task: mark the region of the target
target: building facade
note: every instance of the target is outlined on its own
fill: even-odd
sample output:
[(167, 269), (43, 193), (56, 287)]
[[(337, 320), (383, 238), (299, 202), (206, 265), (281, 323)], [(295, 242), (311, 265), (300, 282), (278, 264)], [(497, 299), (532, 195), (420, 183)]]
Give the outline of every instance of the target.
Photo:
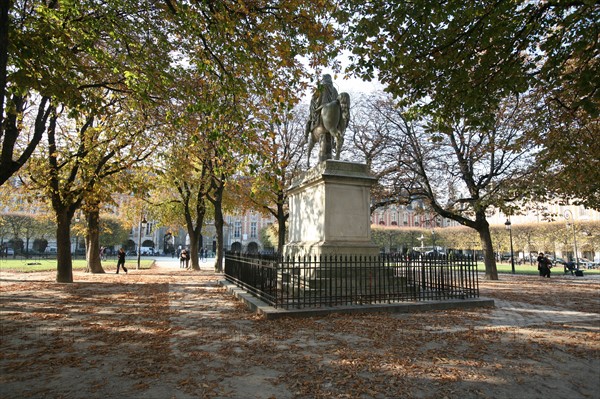
[[(262, 215), (256, 212), (249, 211), (244, 213), (226, 214), (224, 218), (223, 244), (226, 251), (231, 251), (247, 253), (273, 252), (273, 248), (265, 247), (261, 240), (261, 231), (276, 222), (276, 218)], [(176, 231), (163, 227), (157, 226), (153, 221), (148, 221), (147, 225), (142, 229), (142, 234), (140, 240), (138, 226), (132, 228), (129, 243), (136, 248), (139, 239), (142, 247), (152, 246), (157, 254), (170, 254), (179, 250), (190, 247), (190, 238), (185, 229), (181, 228)], [(216, 253), (217, 237), (213, 221), (208, 221), (202, 230), (200, 248), (210, 255)]]
[(385, 226), (411, 227), (430, 228), (439, 228), (459, 225), (458, 223), (449, 219), (443, 218), (432, 212), (425, 211), (421, 203), (415, 202), (409, 205), (392, 205), (376, 209), (371, 215), (371, 224)]

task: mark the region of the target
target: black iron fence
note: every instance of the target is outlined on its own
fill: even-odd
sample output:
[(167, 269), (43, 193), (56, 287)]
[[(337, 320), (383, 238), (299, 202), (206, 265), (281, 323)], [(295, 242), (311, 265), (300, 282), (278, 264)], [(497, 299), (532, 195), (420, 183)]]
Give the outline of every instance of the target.
[(479, 297), (477, 266), (476, 261), (471, 257), (455, 257), (437, 256), (414, 258), (387, 255), (371, 256), (341, 256), (337, 255), (316, 257), (281, 257), (277, 256), (265, 257), (234, 254), (225, 254), (225, 275), (227, 280), (245, 289), (253, 295), (274, 307), (297, 308), (418, 301), (473, 298)]

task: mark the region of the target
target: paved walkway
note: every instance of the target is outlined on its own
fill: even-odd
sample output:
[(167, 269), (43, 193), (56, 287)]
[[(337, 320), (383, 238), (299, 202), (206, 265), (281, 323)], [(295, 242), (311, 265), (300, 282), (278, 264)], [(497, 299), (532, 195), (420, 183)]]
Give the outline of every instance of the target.
[(600, 387), (600, 285), (598, 279), (555, 276), (551, 280), (521, 275), (502, 275), (500, 281), (480, 281), (481, 293), (494, 299), (494, 308), (393, 314), (337, 315), (299, 319), (266, 320), (244, 310), (243, 306), (217, 284), (224, 276), (214, 272), (214, 258), (200, 262), (201, 272), (180, 269), (178, 258), (156, 258), (157, 268), (130, 271), (128, 275), (110, 273), (94, 275), (77, 271), (75, 284), (55, 284), (55, 273), (11, 273), (4, 276), (0, 316), (8, 322), (2, 323), (0, 367), (0, 397), (16, 399), (50, 397), (79, 398), (276, 399), (439, 397), (474, 399), (487, 398), (598, 398)]
[[(583, 324), (582, 328), (600, 332), (600, 314), (591, 312), (560, 309), (553, 306), (537, 305), (494, 298), (494, 307), (487, 315), (488, 319), (488, 327), (496, 327), (521, 328), (531, 326), (543, 325), (547, 323), (576, 324)], [(179, 261), (175, 258), (158, 258), (155, 264), (159, 267), (167, 269), (179, 269)], [(200, 262), (201, 271), (205, 271), (214, 272), (214, 258), (209, 258)], [(591, 276), (585, 278), (588, 280), (575, 280), (584, 283), (586, 281), (597, 281), (600, 276)], [(181, 286), (173, 289), (181, 290)], [(214, 275), (220, 280), (220, 275)], [(570, 276), (566, 276), (563, 278), (570, 278)], [(203, 305), (209, 305), (208, 302)], [(185, 303), (181, 306), (187, 306)]]
[[(450, 311), (389, 315), (376, 314), (353, 318), (337, 317), (316, 317), (297, 321), (287, 318), (277, 321), (248, 319), (248, 313), (240, 312), (240, 303), (232, 300), (214, 283), (223, 279), (222, 274), (214, 273), (214, 258), (200, 263), (202, 273), (188, 272), (194, 275), (210, 276), (211, 281), (170, 284), (170, 308), (177, 311), (171, 320), (174, 331), (170, 346), (177, 358), (183, 359), (198, 354), (204, 354), (203, 370), (216, 370), (217, 374), (206, 376), (207, 381), (214, 377), (218, 381), (218, 398), (307, 398), (315, 395), (299, 393), (303, 386), (310, 386), (311, 382), (294, 383), (294, 368), (301, 366), (312, 371), (309, 381), (318, 381), (322, 375), (330, 381), (320, 386), (322, 397), (343, 397), (344, 390), (338, 387), (344, 381), (351, 381), (360, 377), (336, 374), (334, 365), (346, 361), (368, 364), (370, 359), (376, 360), (365, 369), (379, 370), (382, 364), (393, 363), (388, 352), (394, 347), (403, 353), (400, 359), (412, 358), (411, 367), (425, 356), (419, 351), (441, 349), (437, 356), (443, 360), (440, 371), (443, 375), (454, 363), (467, 362), (454, 370), (462, 376), (444, 395), (438, 381), (425, 387), (421, 383), (408, 394), (395, 388), (379, 395), (367, 394), (362, 396), (371, 398), (412, 396), (433, 397), (454, 397), (459, 391), (464, 398), (494, 397), (498, 398), (581, 397), (595, 397), (599, 387), (596, 337), (600, 330), (599, 301), (593, 296), (585, 311), (577, 311), (577, 304), (568, 309), (562, 301), (521, 302), (523, 289), (522, 283), (549, 283), (547, 288), (561, 290), (574, 284), (589, 289), (588, 284), (598, 284), (596, 279), (573, 279), (557, 276), (551, 281), (539, 281), (529, 276), (503, 276), (497, 287), (486, 282), (486, 291), (495, 293), (493, 308), (457, 313)], [(364, 381), (377, 381), (372, 387), (373, 391), (385, 390), (387, 385), (363, 370)], [(159, 259), (157, 263), (160, 268), (179, 269), (179, 261)], [(367, 324), (380, 322), (386, 326), (380, 330), (371, 330)], [(352, 354), (343, 359), (337, 357), (346, 348), (352, 348)], [(367, 331), (387, 334), (370, 341)], [(381, 339), (387, 348), (381, 358), (377, 353)], [(357, 397), (355, 388), (346, 388), (347, 397)], [(423, 363), (428, 370), (437, 366), (425, 359)], [(224, 377), (220, 370), (227, 370), (232, 376)], [(472, 377), (483, 373), (485, 381)], [(411, 378), (401, 380), (409, 388)], [(326, 391), (336, 385), (335, 395)], [(387, 375), (388, 371), (378, 371), (376, 375)], [(481, 372), (491, 366), (493, 372)], [(198, 334), (206, 340), (198, 342)]]
[[(155, 266), (166, 269), (180, 269), (180, 261), (176, 258), (163, 257), (159, 257), (155, 259)], [(200, 261), (200, 269), (206, 271), (214, 271), (214, 266), (215, 258), (206, 258)]]
[(489, 317), (491, 325), (497, 327), (524, 327), (540, 325), (548, 323), (573, 324), (584, 323), (589, 323), (596, 324), (586, 327), (592, 330), (600, 332), (600, 314), (581, 311), (562, 310), (549, 306), (533, 305), (525, 303), (495, 299), (495, 308), (491, 313)]

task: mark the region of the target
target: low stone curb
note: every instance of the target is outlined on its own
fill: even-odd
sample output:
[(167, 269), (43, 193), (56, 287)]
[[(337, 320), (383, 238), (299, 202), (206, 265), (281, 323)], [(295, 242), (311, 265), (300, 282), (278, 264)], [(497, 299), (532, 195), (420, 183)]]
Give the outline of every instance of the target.
[(229, 293), (242, 302), (251, 310), (263, 316), (267, 319), (275, 319), (287, 317), (304, 317), (323, 316), (335, 313), (340, 314), (367, 313), (383, 312), (394, 313), (402, 313), (421, 312), (437, 310), (484, 308), (491, 308), (495, 307), (494, 300), (485, 298), (479, 298), (433, 301), (412, 302), (408, 302), (384, 304), (373, 304), (327, 307), (299, 309), (290, 309), (276, 308), (269, 305), (228, 281), (226, 280), (218, 280), (219, 285), (226, 288)]

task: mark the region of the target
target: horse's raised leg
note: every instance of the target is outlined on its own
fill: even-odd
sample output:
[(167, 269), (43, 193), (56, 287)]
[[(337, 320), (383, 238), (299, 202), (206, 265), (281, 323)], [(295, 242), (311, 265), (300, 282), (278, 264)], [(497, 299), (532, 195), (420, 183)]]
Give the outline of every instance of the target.
[(332, 159), (332, 138), (330, 132), (323, 132), (320, 136), (320, 145), (319, 158), (319, 162), (322, 162), (328, 159)]
[(311, 134), (309, 138), (308, 139), (307, 161), (307, 165), (310, 169), (310, 161), (311, 153), (315, 144), (314, 135)]
[(335, 139), (336, 149), (334, 158), (335, 160), (339, 160), (340, 159), (340, 155), (344, 140), (342, 135), (340, 131), (338, 130), (334, 130), (336, 131), (332, 131), (332, 135)]

